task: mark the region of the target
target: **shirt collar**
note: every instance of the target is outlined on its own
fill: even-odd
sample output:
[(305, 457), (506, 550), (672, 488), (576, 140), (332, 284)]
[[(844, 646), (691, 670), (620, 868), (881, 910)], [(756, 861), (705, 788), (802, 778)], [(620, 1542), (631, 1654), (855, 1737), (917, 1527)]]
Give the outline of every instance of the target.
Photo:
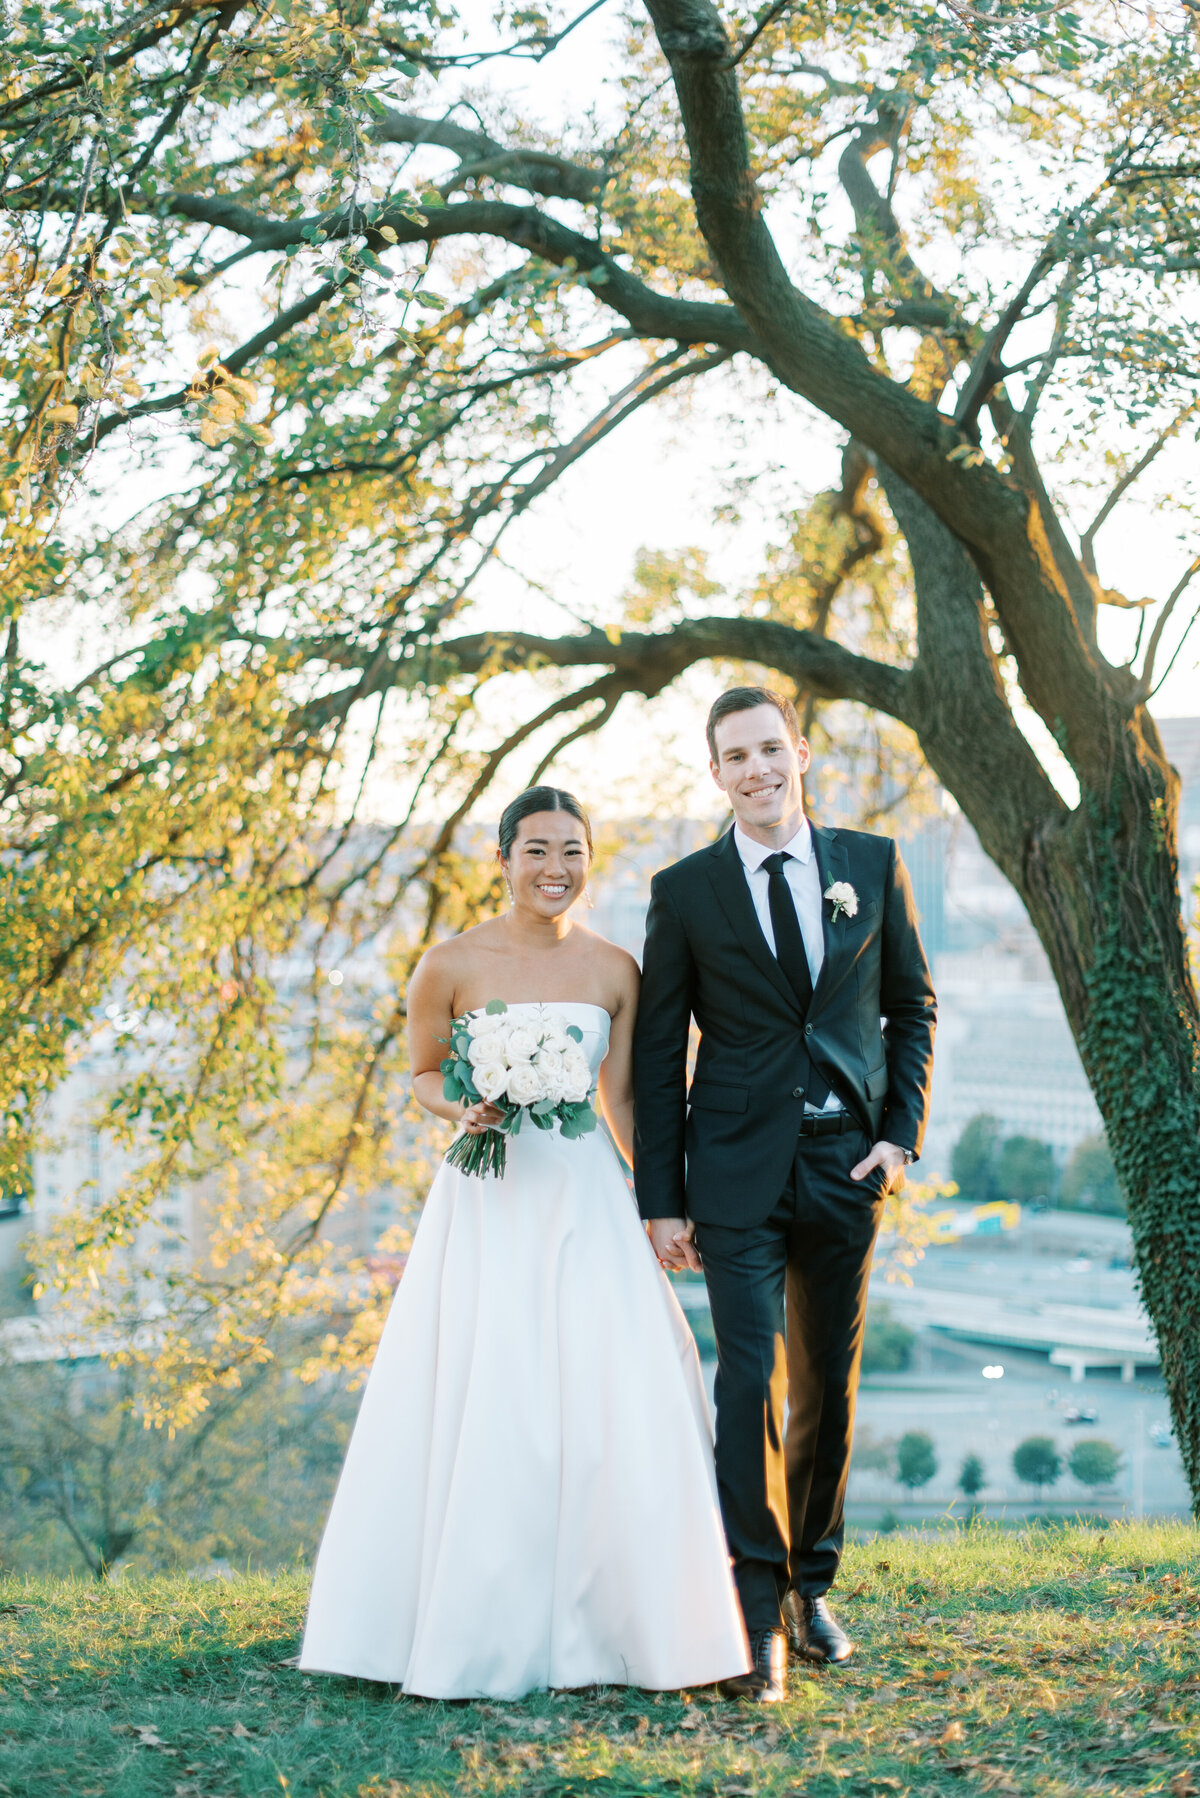
[[(775, 852), (752, 839), (735, 823), (733, 831), (735, 845), (743, 865), (749, 874), (758, 871), (767, 857)], [(812, 854), (812, 836), (809, 821), (803, 817), (800, 828), (789, 842), (782, 846), (785, 853), (806, 865)]]

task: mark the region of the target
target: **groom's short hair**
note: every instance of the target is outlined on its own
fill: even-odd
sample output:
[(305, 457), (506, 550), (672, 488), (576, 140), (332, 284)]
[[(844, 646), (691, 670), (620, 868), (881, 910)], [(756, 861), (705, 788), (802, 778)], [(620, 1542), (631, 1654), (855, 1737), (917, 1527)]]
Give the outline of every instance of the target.
[(780, 714), (793, 745), (798, 745), (803, 737), (794, 704), (784, 696), (766, 687), (755, 686), (730, 689), (715, 700), (708, 715), (706, 732), (711, 761), (715, 765), (719, 765), (716, 737), (716, 727), (723, 718), (738, 712), (753, 709), (763, 705), (770, 705)]

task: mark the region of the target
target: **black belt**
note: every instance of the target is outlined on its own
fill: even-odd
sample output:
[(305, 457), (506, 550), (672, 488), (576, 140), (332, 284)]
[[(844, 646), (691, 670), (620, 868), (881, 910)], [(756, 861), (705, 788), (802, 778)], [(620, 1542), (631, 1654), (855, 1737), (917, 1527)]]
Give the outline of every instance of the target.
[(850, 1130), (859, 1130), (861, 1127), (846, 1110), (832, 1113), (804, 1115), (799, 1125), (799, 1136), (818, 1136), (842, 1134)]

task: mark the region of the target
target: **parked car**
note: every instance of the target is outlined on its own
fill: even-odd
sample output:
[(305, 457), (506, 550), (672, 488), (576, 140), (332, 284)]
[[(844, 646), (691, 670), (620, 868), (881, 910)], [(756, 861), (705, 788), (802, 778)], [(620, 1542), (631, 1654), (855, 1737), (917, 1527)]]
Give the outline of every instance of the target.
[(1091, 1425), (1098, 1422), (1098, 1412), (1094, 1407), (1086, 1405), (1072, 1405), (1064, 1412), (1064, 1420), (1069, 1425)]

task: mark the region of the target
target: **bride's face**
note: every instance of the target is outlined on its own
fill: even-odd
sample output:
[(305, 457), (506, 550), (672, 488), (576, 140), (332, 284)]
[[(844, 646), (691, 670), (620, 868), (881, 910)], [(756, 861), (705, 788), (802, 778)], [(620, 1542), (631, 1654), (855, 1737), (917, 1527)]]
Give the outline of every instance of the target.
[(546, 919), (560, 916), (580, 897), (588, 881), (589, 853), (583, 827), (571, 813), (561, 811), (531, 814), (522, 820), (505, 864), (515, 907), (529, 910)]

